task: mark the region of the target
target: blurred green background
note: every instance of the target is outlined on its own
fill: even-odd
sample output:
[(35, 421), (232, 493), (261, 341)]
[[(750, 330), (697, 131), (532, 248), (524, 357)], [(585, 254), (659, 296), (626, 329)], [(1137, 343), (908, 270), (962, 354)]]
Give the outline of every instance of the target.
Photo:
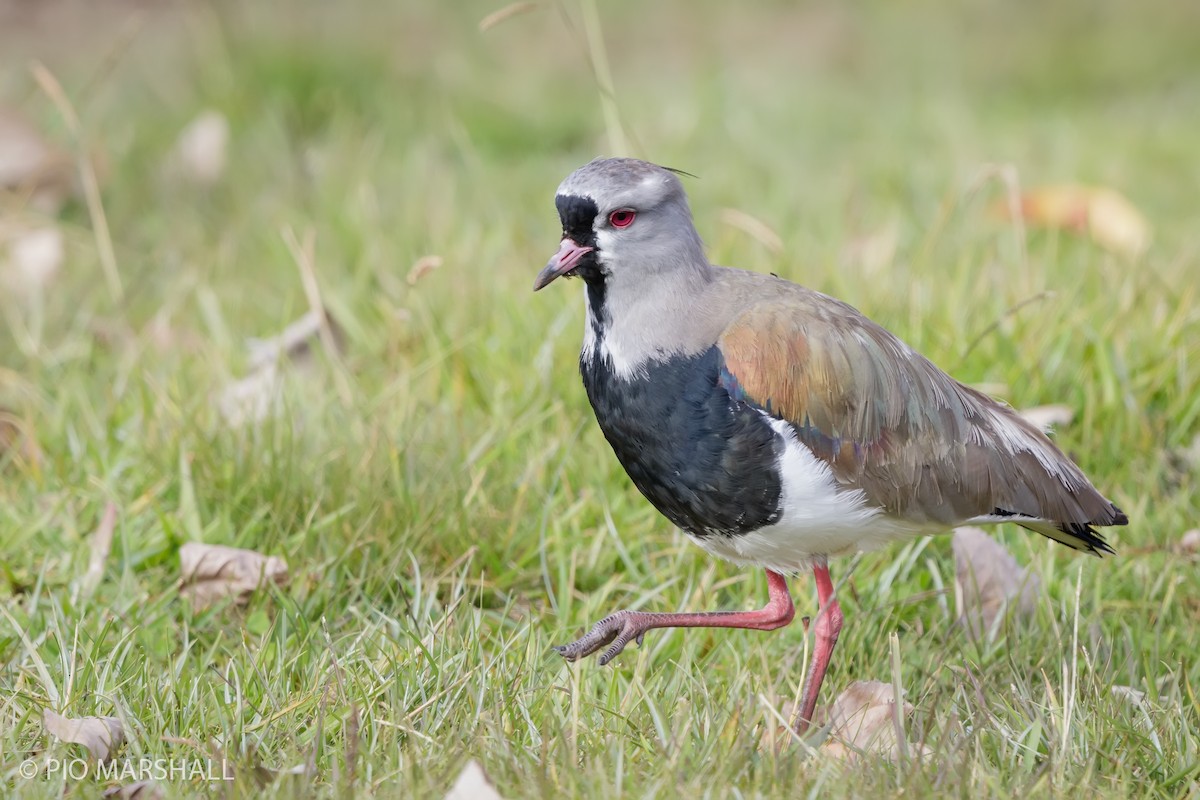
[[(17, 190), (0, 209), (0, 604), (0, 781), (27, 796), (94, 796), (104, 784), (18, 777), (21, 759), (74, 752), (42, 731), (41, 709), (124, 718), (133, 755), (227, 754), (239, 767), (233, 794), (442, 796), (468, 758), (480, 759), (505, 796), (741, 796), (1061, 793), (1179, 797), (1198, 792), (1197, 556), (1179, 543), (1196, 521), (1200, 439), (1200, 228), (1200, 5), (1187, 2), (607, 2), (530, 4), (480, 30), (502, 2), (75, 3), (0, 1), (0, 107), (26, 120), (53, 148), (70, 190), (61, 211), (35, 210)], [(595, 427), (575, 370), (583, 313), (577, 284), (530, 294), (531, 281), (559, 241), (553, 189), (572, 168), (617, 148), (608, 102), (634, 155), (685, 170), (697, 224), (715, 262), (775, 273), (848, 300), (956, 375), (1021, 407), (1061, 402), (1075, 413), (1056, 438), (1134, 521), (1113, 535), (1117, 558), (1086, 560), (1014, 528), (997, 534), (1044, 582), (1037, 612), (979, 645), (957, 626), (949, 540), (922, 540), (844, 563), (847, 621), (824, 700), (857, 679), (893, 679), (885, 635), (899, 632), (912, 738), (934, 751), (924, 765), (869, 761), (853, 769), (772, 746), (803, 673), (803, 633), (661, 633), (611, 667), (561, 665), (547, 650), (616, 607), (709, 609), (758, 605), (763, 578), (707, 560), (636, 495)], [(1153, 234), (1143, 253), (1116, 253), (1090, 234), (1001, 214), (1010, 197), (1064, 183), (1107, 188), (1126, 196)], [(236, 604), (195, 611), (180, 598), (178, 548), (188, 540), (231, 545), (287, 558), (291, 581)], [(336, 324), (341, 348), (283, 364), (260, 423), (239, 423), (221, 410), (227, 385), (258, 370), (244, 340), (272, 336), (313, 307), (307, 273)], [(177, 139), (206, 110), (225, 120), (224, 166), (211, 181), (181, 176)], [(12, 245), (26, 229), (51, 226), (62, 234), (62, 265), (40, 283), (12, 269)], [(97, 589), (84, 589), (91, 535), (109, 502), (119, 510), (116, 534)], [(287, 237), (313, 241), (311, 265), (300, 267)], [(597, 57), (611, 68), (612, 94), (598, 88)], [(168, 794), (205, 794), (212, 786), (175, 782)], [(1109, 692), (1116, 684), (1146, 693), (1139, 705)], [(803, 578), (793, 588), (802, 608), (816, 608)]]

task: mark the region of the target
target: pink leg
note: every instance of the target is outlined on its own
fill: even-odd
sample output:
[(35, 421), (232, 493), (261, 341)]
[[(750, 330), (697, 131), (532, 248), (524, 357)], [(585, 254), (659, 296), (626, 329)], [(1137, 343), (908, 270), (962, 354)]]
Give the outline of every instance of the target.
[(750, 629), (766, 631), (786, 626), (794, 617), (794, 605), (783, 576), (768, 569), (769, 603), (760, 610), (744, 612), (721, 611), (692, 613), (653, 613), (624, 610), (615, 613), (598, 622), (586, 635), (571, 644), (553, 648), (569, 661), (590, 655), (611, 642), (600, 658), (601, 665), (607, 664), (630, 642), (635, 640), (640, 644), (645, 633), (651, 629), (671, 627), (720, 627)]
[(819, 608), (815, 624), (814, 650), (803, 692), (802, 705), (794, 723), (796, 732), (803, 735), (813, 718), (819, 692), (844, 620), (843, 614), (836, 598), (827, 564), (821, 563), (813, 567), (818, 594)]

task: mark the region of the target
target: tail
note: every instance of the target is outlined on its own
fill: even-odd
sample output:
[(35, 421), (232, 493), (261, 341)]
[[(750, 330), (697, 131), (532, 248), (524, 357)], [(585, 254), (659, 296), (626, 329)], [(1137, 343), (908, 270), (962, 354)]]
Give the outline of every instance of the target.
[(1013, 520), (1023, 527), (1041, 534), (1070, 548), (1087, 552), (1094, 555), (1112, 554), (1116, 553), (1094, 526), (1123, 526), (1128, 524), (1128, 516), (1120, 509), (1110, 503), (1112, 513), (1110, 517), (1085, 523), (1071, 522), (1067, 523), (1039, 520), (1035, 521)]
[(963, 388), (986, 408), (980, 437), (992, 445), (990, 466), (993, 474), (992, 513), (985, 518), (992, 522), (1013, 522), (1073, 549), (1099, 556), (1116, 552), (1095, 528), (1128, 525), (1128, 516), (1096, 489), (1078, 466), (1041, 430), (1008, 407), (995, 402), (978, 392)]
[(1105, 499), (1106, 508), (1089, 522), (1064, 522), (1036, 517), (996, 507), (990, 515), (970, 521), (974, 523), (1012, 522), (1073, 549), (1087, 552), (1093, 555), (1116, 554), (1114, 550), (1095, 527), (1124, 526), (1128, 524), (1128, 517), (1121, 509)]

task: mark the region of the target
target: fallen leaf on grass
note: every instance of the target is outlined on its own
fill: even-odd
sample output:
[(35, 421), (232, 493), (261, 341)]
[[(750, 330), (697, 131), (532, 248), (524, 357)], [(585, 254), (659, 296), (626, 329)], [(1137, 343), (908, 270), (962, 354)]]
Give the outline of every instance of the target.
[(966, 526), (955, 529), (952, 544), (956, 565), (956, 582), (961, 600), (960, 619), (976, 637), (992, 631), (994, 623), (1011, 607), (1017, 614), (1026, 615), (1033, 611), (1040, 584), (1038, 576), (1023, 569), (1002, 545), (980, 528)]
[(84, 745), (92, 756), (99, 761), (107, 761), (125, 740), (122, 722), (116, 717), (98, 717), (68, 718), (48, 709), (43, 713), (43, 723), (46, 730), (61, 741)]
[(10, 192), (21, 198), (28, 198), (31, 206), (38, 211), (49, 214), (57, 213), (72, 191), (74, 171), (70, 158), (66, 152), (49, 143), (29, 121), (12, 109), (0, 108), (0, 193)]
[(91, 549), (88, 567), (86, 572), (81, 580), (81, 590), (84, 596), (90, 596), (99, 585), (110, 551), (117, 518), (117, 506), (110, 501), (106, 505), (102, 518), (90, 541)]
[(250, 550), (192, 542), (182, 546), (179, 552), (182, 577), (179, 592), (191, 601), (194, 608), (200, 609), (226, 598), (232, 598), (242, 603), (257, 589), (271, 582), (282, 585), (288, 581), (288, 566), (282, 558), (264, 555)]
[(1074, 417), (1074, 410), (1069, 406), (1062, 404), (1052, 404), (1032, 407), (1018, 411), (1021, 416), (1044, 432), (1048, 432), (1056, 426), (1064, 426), (1070, 424)]
[[(1129, 200), (1114, 189), (1076, 184), (1064, 184), (1039, 187), (1026, 192), (1020, 196), (1020, 213), (1023, 219), (1033, 224), (1054, 228), (1060, 228), (1090, 235), (1093, 240), (1110, 251), (1129, 257), (1135, 257), (1143, 253), (1150, 243), (1151, 231), (1148, 221)], [(1008, 208), (1005, 202), (995, 208), (1007, 217)]]
[(1114, 685), (1110, 687), (1111, 693), (1115, 696), (1125, 700), (1137, 707), (1145, 706), (1146, 696), (1145, 692), (1128, 686), (1120, 685)]
[[(875, 754), (894, 760), (900, 756), (902, 729), (897, 731), (895, 694), (892, 684), (876, 681), (856, 681), (840, 694), (830, 708), (828, 716), (831, 727), (829, 735), (822, 747), (822, 752), (835, 759), (853, 762), (862, 754)], [(913, 706), (901, 700), (900, 717), (901, 722), (912, 714)]]
[(1179, 542), (1179, 549), (1185, 553), (1195, 553), (1200, 552), (1200, 529), (1192, 529), (1183, 534)]
[(183, 129), (175, 146), (169, 163), (170, 169), (188, 181), (201, 186), (210, 186), (216, 183), (225, 173), (230, 129), (226, 117), (217, 111), (209, 110), (200, 114)]
[(446, 796), (444, 800), (502, 800), (501, 796), (486, 774), (481, 766), (475, 759), (471, 759), (464, 767)]

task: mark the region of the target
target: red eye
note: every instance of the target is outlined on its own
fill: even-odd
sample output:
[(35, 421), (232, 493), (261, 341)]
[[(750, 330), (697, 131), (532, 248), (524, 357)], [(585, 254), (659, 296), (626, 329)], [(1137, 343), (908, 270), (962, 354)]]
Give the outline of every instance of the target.
[(620, 209), (611, 213), (609, 217), (609, 221), (613, 227), (620, 228), (628, 227), (634, 220), (636, 216), (636, 212), (630, 209)]

